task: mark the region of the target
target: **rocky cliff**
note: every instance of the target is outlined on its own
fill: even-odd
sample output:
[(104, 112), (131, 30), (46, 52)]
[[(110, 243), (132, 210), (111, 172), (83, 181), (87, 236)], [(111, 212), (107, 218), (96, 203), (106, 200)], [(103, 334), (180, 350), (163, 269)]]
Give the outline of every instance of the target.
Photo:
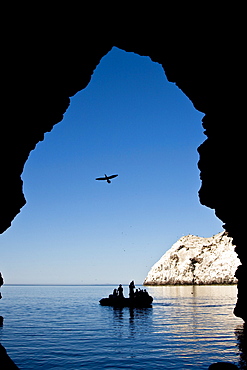
[(234, 251), (235, 247), (232, 243), (232, 238), (228, 237), (226, 231), (209, 238), (205, 238), (192, 235), (188, 235), (181, 238), (162, 256), (158, 262), (153, 265), (144, 282), (144, 285), (173, 285), (196, 284), (200, 285), (213, 284), (236, 284), (237, 280), (234, 275), (237, 268), (241, 263)]

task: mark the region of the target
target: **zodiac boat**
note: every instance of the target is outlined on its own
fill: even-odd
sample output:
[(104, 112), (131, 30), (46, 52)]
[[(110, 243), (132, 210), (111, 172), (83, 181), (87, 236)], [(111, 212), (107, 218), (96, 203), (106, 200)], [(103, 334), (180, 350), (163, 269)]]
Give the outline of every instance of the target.
[(102, 298), (99, 302), (102, 306), (123, 307), (137, 307), (142, 308), (151, 307), (153, 301), (153, 297), (149, 295), (147, 291), (145, 289), (144, 291), (139, 289), (135, 293), (131, 294), (129, 298), (126, 298), (122, 295), (118, 295), (116, 290), (115, 288), (113, 294), (110, 294), (108, 298)]

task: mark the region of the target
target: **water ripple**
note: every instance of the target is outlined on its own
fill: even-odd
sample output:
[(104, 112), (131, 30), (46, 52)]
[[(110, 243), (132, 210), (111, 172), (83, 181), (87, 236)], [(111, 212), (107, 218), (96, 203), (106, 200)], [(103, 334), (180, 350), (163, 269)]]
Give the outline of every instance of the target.
[(157, 369), (207, 369), (210, 363), (221, 361), (229, 361), (236, 364), (243, 369), (246, 365), (246, 353), (244, 349), (244, 334), (242, 322), (234, 316), (232, 312), (236, 298), (236, 287), (149, 287), (149, 292), (154, 298), (153, 308), (138, 309), (102, 307), (97, 303), (101, 297), (109, 294), (113, 287), (75, 287), (21, 287), (5, 286), (3, 290), (4, 298), (1, 303), (2, 314), (5, 318), (4, 325), (0, 330), (0, 337), (9, 354), (21, 369), (88, 369), (92, 370), (113, 369), (140, 369), (144, 370)]

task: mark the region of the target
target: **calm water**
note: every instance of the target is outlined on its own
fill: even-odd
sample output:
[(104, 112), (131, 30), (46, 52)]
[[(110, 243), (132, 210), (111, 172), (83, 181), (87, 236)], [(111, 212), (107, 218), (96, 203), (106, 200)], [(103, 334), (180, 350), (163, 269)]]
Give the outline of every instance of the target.
[[(241, 352), (241, 343), (242, 321), (232, 314), (236, 297), (236, 286), (190, 287), (151, 287), (147, 289), (154, 298), (153, 308), (144, 309), (114, 309), (110, 307), (101, 307), (98, 302), (100, 298), (111, 293), (113, 287), (109, 286), (3, 286), (2, 290), (3, 298), (0, 303), (1, 314), (5, 317), (4, 324), (0, 331), (0, 339), (11, 357), (21, 369), (91, 369), (134, 369), (148, 370), (153, 369), (207, 369), (210, 363), (221, 361), (230, 361), (244, 369), (244, 356)], [(126, 296), (129, 289), (124, 286)]]

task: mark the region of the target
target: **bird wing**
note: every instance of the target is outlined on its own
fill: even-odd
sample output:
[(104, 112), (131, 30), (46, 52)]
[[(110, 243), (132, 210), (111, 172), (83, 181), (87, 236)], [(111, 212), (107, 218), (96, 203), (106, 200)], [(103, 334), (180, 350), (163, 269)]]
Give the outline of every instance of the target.
[(100, 177), (98, 178), (94, 179), (96, 180), (106, 180), (106, 178), (104, 177)]
[(114, 178), (118, 176), (118, 174), (114, 174), (116, 175), (106, 176), (109, 178), (107, 179), (111, 179)]

